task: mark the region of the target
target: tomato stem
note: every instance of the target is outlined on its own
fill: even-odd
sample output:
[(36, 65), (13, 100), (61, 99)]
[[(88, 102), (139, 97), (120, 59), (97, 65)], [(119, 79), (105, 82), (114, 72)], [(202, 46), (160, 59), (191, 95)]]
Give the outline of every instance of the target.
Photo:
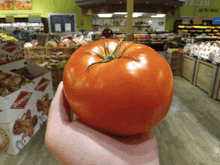
[(125, 56), (130, 57), (137, 61), (138, 60), (134, 57), (129, 55), (123, 55), (123, 53), (124, 53), (127, 46), (131, 43), (132, 43), (132, 41), (127, 44), (126, 45), (124, 48), (124, 49), (120, 55), (119, 54), (119, 50), (123, 41), (123, 39), (121, 39), (115, 50), (112, 54), (110, 54), (106, 40), (104, 40), (105, 44), (105, 51), (106, 55), (104, 56), (103, 56), (96, 52), (89, 50), (81, 50), (84, 51), (94, 53), (96, 55), (97, 55), (103, 59), (102, 61), (95, 62), (91, 64), (87, 67), (86, 71), (88, 71), (90, 67), (96, 64), (100, 63), (104, 63), (109, 62), (115, 59), (122, 58), (120, 57)]

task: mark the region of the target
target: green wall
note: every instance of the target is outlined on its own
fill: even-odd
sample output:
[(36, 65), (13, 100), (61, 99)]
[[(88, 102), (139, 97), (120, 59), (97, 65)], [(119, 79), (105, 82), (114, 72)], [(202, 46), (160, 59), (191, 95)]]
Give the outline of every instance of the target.
[[(76, 13), (77, 19), (77, 20), (79, 23), (79, 28), (76, 29), (79, 30), (91, 30), (91, 16), (88, 16), (82, 15), (82, 10), (75, 2), (75, 0), (32, 0), (32, 10), (1, 10), (1, 13), (7, 14), (22, 13), (32, 14), (33, 13), (40, 13), (45, 15), (41, 17), (43, 17), (47, 18), (47, 14), (50, 13)], [(80, 20), (84, 20), (84, 26), (81, 26), (80, 24)], [(19, 16), (14, 16), (17, 17), (27, 17), (27, 15), (17, 15)], [(4, 15), (0, 15), (0, 17), (5, 17)]]
[(180, 14), (180, 9), (176, 9), (175, 12), (175, 14), (174, 15), (166, 14), (166, 17), (165, 30), (173, 31), (174, 25), (175, 20), (181, 19)]
[(186, 2), (183, 6), (176, 10), (174, 15), (170, 15), (168, 14), (166, 15), (166, 19), (165, 30), (173, 30), (175, 20), (180, 19), (182, 19), (181, 16), (202, 16), (204, 20), (212, 20), (213, 18), (213, 16), (220, 17), (220, 0), (186, 0)]

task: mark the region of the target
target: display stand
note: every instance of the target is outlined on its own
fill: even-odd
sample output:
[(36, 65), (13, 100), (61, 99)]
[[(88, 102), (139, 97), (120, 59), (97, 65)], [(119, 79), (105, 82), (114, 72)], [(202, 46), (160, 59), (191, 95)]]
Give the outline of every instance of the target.
[(173, 74), (173, 76), (180, 76), (182, 75), (181, 71), (182, 73), (182, 53), (178, 50), (168, 50), (166, 54), (166, 59), (168, 63), (169, 64)]
[(189, 56), (189, 55), (184, 54), (182, 60), (182, 75), (185, 79), (189, 80), (193, 85), (194, 78), (196, 67), (197, 62), (197, 58)]
[(195, 73), (193, 85), (197, 86), (204, 90), (206, 92), (207, 92), (210, 97), (211, 97), (213, 93), (213, 89), (215, 81), (215, 79), (217, 71), (217, 66), (208, 62), (198, 59), (197, 61)]
[(213, 97), (215, 99), (220, 100), (220, 69), (219, 66), (217, 70), (218, 70), (216, 81), (214, 86)]
[(0, 65), (0, 70), (5, 73), (12, 75), (22, 76), (26, 76), (26, 70), (34, 77), (29, 79), (33, 82), (31, 82), (26, 84), (15, 91), (5, 96), (0, 96), (0, 152), (5, 152), (16, 156), (37, 132), (41, 126), (47, 119), (49, 108), (50, 103), (54, 95), (53, 93), (51, 77), (51, 72), (48, 70), (30, 62), (29, 60), (23, 59), (22, 60), (14, 61), (7, 63), (9, 64)]

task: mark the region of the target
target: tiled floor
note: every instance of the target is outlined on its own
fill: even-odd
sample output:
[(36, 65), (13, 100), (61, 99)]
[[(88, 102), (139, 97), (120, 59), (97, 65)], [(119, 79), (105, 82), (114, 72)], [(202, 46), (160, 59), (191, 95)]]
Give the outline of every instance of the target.
[[(158, 147), (160, 165), (219, 165), (220, 163), (220, 102), (211, 98), (202, 90), (192, 85), (185, 79), (181, 77), (174, 77), (175, 89), (172, 104), (169, 112), (165, 119), (154, 129), (157, 141)], [(0, 165), (57, 165), (59, 164), (45, 147), (44, 140), (46, 124), (41, 129), (17, 156), (13, 156), (4, 154), (0, 154)]]

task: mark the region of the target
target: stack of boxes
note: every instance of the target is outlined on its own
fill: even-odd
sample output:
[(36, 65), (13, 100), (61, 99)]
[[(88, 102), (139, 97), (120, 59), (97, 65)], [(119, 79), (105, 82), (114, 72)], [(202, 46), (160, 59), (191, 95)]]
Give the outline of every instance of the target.
[(173, 76), (181, 76), (182, 74), (182, 52), (179, 51), (179, 49), (168, 49), (166, 55), (166, 59), (170, 66), (173, 74)]
[(51, 102), (54, 94), (52, 89), (51, 72), (48, 70), (30, 62), (25, 59), (13, 62), (0, 66), (0, 70), (5, 73), (13, 75), (20, 75), (23, 68), (27, 69), (29, 73), (35, 77), (32, 82), (25, 85), (12, 93), (5, 96), (0, 96), (0, 152), (5, 152), (13, 155), (17, 155), (28, 142), (36, 133), (40, 128), (44, 121), (46, 121), (49, 109), (50, 102)]
[(148, 34), (134, 34), (134, 41), (143, 42), (150, 42), (150, 35)]

